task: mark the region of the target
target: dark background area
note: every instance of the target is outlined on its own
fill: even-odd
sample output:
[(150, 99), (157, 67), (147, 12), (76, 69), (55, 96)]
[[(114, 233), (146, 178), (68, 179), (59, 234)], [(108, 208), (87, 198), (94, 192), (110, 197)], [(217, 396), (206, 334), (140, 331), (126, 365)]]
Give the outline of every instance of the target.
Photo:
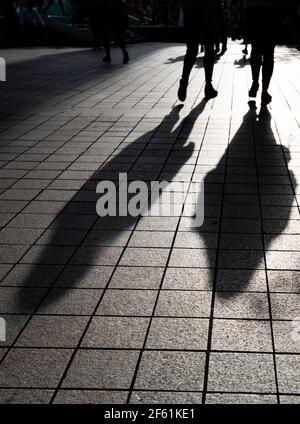
[[(93, 46), (93, 36), (90, 23), (90, 18), (93, 14), (95, 0), (34, 0), (34, 7), (43, 19), (45, 26), (37, 29), (33, 45), (72, 46)], [(126, 0), (129, 17), (129, 28), (127, 32), (127, 42), (154, 41), (184, 41), (183, 31), (180, 25), (180, 0)], [(27, 46), (23, 28), (20, 21), (20, 15), (23, 7), (27, 4), (29, 0), (0, 0), (0, 47)], [(280, 43), (300, 45), (300, 0), (290, 0), (290, 5), (284, 24), (278, 29)], [(226, 18), (228, 25), (228, 36), (234, 39), (241, 39), (243, 24), (241, 0), (223, 0), (226, 12)]]

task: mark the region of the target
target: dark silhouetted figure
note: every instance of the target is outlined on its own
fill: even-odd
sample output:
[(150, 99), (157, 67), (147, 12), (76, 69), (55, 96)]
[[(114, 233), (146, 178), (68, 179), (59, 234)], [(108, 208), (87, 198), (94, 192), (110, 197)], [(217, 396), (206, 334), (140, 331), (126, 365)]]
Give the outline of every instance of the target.
[(118, 44), (121, 49), (123, 53), (123, 63), (127, 64), (129, 60), (129, 56), (126, 47), (125, 39), (126, 31), (128, 27), (128, 18), (127, 9), (125, 3), (121, 0), (102, 0), (101, 10), (102, 10), (101, 28), (102, 28), (103, 41), (106, 55), (103, 59), (104, 62), (111, 62), (111, 36), (113, 35), (117, 44)]
[(29, 1), (26, 5), (22, 10), (20, 16), (21, 24), (24, 29), (26, 40), (28, 45), (33, 45), (40, 41), (42, 37), (42, 30), (45, 26), (44, 22), (41, 16), (34, 8), (34, 1)]
[(286, 1), (282, 0), (244, 0), (244, 6), (246, 18), (246, 29), (252, 48), (250, 61), (251, 65), (253, 82), (249, 94), (250, 97), (256, 97), (259, 87), (259, 82), (260, 72), (262, 68), (262, 105), (267, 105), (272, 101), (272, 97), (268, 91), (274, 68), (274, 50), (282, 16), (282, 12), (285, 8)]
[(218, 39), (220, 28), (222, 28), (223, 13), (222, 6), (222, 0), (182, 0), (182, 8), (184, 15), (184, 26), (187, 46), (187, 50), (184, 61), (183, 72), (178, 93), (178, 99), (183, 102), (186, 98), (187, 88), (190, 74), (196, 60), (200, 43), (204, 45), (205, 54), (204, 59), (205, 78), (206, 82), (205, 91), (205, 96), (207, 99), (216, 97), (218, 93), (212, 86), (212, 80), (215, 58), (214, 45)]

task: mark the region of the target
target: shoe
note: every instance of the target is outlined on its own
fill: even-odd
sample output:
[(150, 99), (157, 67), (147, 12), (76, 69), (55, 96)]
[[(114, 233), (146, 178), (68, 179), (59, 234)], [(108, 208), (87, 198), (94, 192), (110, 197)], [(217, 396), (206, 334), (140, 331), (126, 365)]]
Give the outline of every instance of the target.
[(178, 99), (182, 102), (184, 102), (186, 99), (187, 93), (188, 81), (183, 79), (181, 79), (178, 91)]
[(211, 83), (206, 83), (205, 90), (205, 98), (208, 100), (217, 97), (218, 93), (213, 87)]
[(123, 64), (128, 64), (129, 60), (129, 56), (128, 52), (125, 52), (124, 55), (123, 60)]
[(111, 62), (111, 57), (110, 56), (106, 56), (102, 59), (103, 61), (104, 62)]
[(259, 88), (259, 84), (255, 82), (253, 82), (251, 87), (249, 91), (249, 97), (255, 98), (257, 95), (258, 90)]
[(263, 94), (262, 92), (261, 102), (262, 106), (265, 106), (272, 102), (272, 97), (268, 92), (264, 92)]

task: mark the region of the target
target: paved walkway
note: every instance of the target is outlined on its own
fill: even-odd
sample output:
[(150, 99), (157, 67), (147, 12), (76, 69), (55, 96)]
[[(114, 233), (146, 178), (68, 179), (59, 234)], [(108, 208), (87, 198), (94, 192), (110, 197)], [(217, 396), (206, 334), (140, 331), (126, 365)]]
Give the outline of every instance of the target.
[[(116, 49), (112, 64), (103, 65), (97, 53), (87, 49), (37, 49), (0, 52), (8, 61), (8, 82), (1, 83), (0, 148), (0, 316), (7, 321), (7, 341), (0, 344), (0, 400), (5, 403), (33, 402), (202, 403), (300, 403), (299, 335), (300, 227), (299, 201), (300, 155), (300, 60), (298, 51), (284, 47), (277, 48), (275, 75), (272, 88), (274, 99), (269, 111), (249, 110), (247, 92), (250, 82), (249, 66), (241, 55), (242, 46), (232, 43), (227, 54), (218, 61), (214, 78), (220, 96), (207, 104), (203, 100), (204, 79), (201, 56), (193, 72), (186, 106), (180, 110), (176, 97), (184, 46), (171, 44), (143, 44), (130, 47), (132, 62), (125, 68)], [(165, 195), (150, 205), (154, 210), (160, 204), (163, 216), (100, 218), (95, 213), (97, 181), (105, 179), (117, 180), (119, 172), (128, 172), (128, 179), (148, 181), (167, 180), (175, 191), (173, 216), (168, 216)], [(205, 222), (201, 228), (191, 228), (197, 194), (203, 180), (205, 184)]]

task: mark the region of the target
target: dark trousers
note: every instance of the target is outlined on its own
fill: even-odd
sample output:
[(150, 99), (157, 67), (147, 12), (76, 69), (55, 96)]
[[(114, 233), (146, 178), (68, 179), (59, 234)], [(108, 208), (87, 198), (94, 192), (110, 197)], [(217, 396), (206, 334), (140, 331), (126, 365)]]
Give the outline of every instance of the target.
[(125, 38), (126, 32), (124, 31), (113, 31), (113, 30), (109, 28), (105, 28), (103, 31), (103, 41), (105, 52), (107, 56), (110, 56), (111, 45), (111, 41), (112, 35), (114, 35), (115, 40), (118, 45), (121, 49), (123, 53), (123, 55), (126, 51), (126, 47)]
[(274, 54), (275, 44), (270, 43), (266, 43), (252, 42), (252, 50), (250, 60), (251, 67), (252, 73), (252, 78), (254, 83), (258, 83), (261, 69), (262, 69), (262, 88), (265, 92), (268, 90), (273, 73), (274, 67)]
[(247, 12), (246, 17), (247, 34), (249, 35), (249, 40), (252, 46), (252, 49), (250, 61), (252, 73), (253, 82), (258, 83), (261, 69), (262, 71), (262, 77), (263, 91), (268, 91), (274, 68), (274, 51), (277, 39), (277, 33), (280, 26), (280, 18), (279, 9), (271, 6), (259, 6), (250, 8)]
[[(196, 41), (187, 41), (187, 49), (186, 54), (184, 60), (184, 64), (182, 78), (184, 80), (188, 80), (191, 72), (196, 60), (198, 53), (199, 47), (199, 43)], [(214, 41), (206, 42), (204, 45), (205, 50), (204, 61), (205, 78), (206, 82), (211, 82), (212, 79), (215, 60), (214, 45)]]

